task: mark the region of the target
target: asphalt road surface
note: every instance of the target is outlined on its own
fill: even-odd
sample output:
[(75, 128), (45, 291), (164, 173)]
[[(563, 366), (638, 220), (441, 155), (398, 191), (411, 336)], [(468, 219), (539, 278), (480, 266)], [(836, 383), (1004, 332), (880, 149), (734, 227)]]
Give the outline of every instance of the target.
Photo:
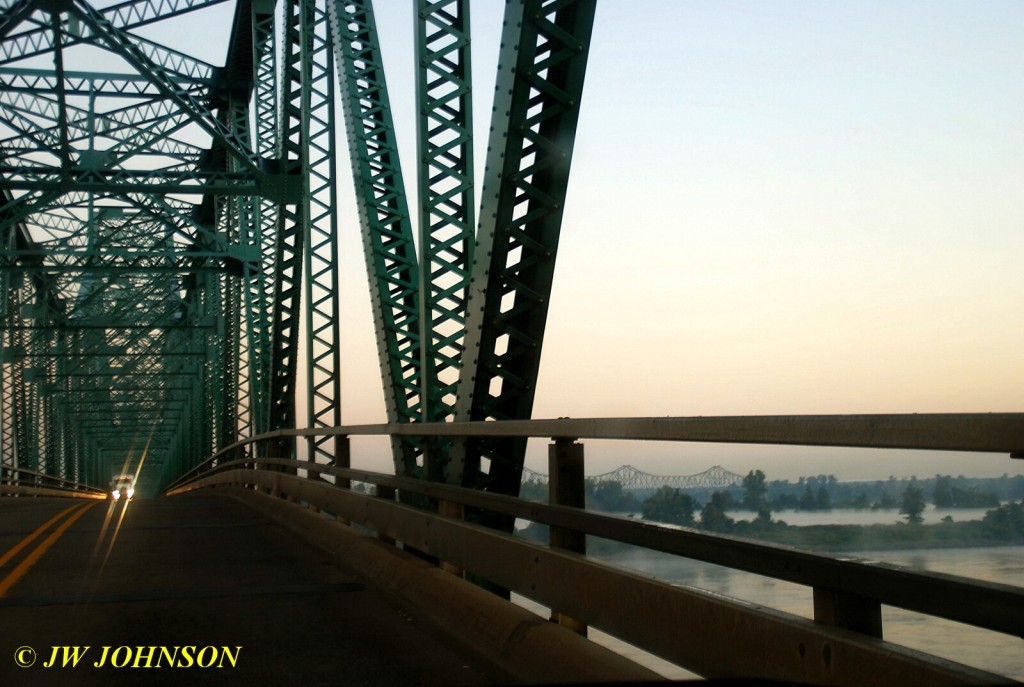
[(282, 527), (239, 502), (213, 494), (128, 502), (14, 498), (0, 499), (0, 685), (156, 684), (451, 685), (485, 684), (493, 678), (418, 625), (416, 619), (390, 605), (364, 583)]

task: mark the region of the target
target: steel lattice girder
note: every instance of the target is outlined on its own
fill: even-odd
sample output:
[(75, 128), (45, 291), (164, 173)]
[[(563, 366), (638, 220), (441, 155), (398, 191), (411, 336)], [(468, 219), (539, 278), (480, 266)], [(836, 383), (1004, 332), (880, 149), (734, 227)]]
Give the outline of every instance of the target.
[[(550, 294), (596, 3), (592, 0), (512, 0), (507, 4), (488, 158), (481, 198), (480, 222), (469, 296), (465, 361), (460, 381), (457, 415), (458, 420), (527, 419), (531, 415)], [(457, 442), (453, 447), (448, 482), (509, 494), (518, 494), (527, 441), (518, 440)]]
[[(473, 242), (472, 159), (468, 2), (417, 0), (417, 40), (419, 131), (420, 258), (417, 263), (371, 1), (335, 2), (331, 6), (349, 140), (369, 272), (389, 422), (445, 421), (450, 419), (529, 418), (531, 411), (595, 6), (594, 0), (510, 0), (507, 5), (478, 238)], [(518, 440), (488, 446), (456, 444), (448, 462), (448, 442), (434, 439), (426, 457), (426, 477), (517, 494), (526, 441)], [(424, 475), (420, 446), (394, 442), (396, 470), (400, 475)], [(467, 270), (476, 255), (471, 282)]]
[[(473, 185), (472, 90), (469, 0), (418, 0), (416, 29), (418, 125), (418, 161), (420, 300), (419, 332), (422, 379), (422, 421), (439, 422), (453, 420), (465, 331), (466, 292), (475, 237), (475, 217)], [(434, 440), (424, 447), (427, 478), (443, 481), (451, 442)]]
[[(171, 438), (154, 455), (168, 479), (237, 436), (295, 421), (270, 405), (271, 380), (294, 395), (295, 328), (301, 316), (297, 297), (281, 305), (273, 298), (282, 280), (288, 293), (298, 293), (303, 259), (307, 269), (307, 315), (314, 337), (306, 343), (317, 370), (317, 386), (310, 390), (309, 407), (316, 424), (338, 424), (336, 268), (334, 200), (332, 80), (326, 10), (311, 0), (296, 1), (279, 22), (272, 2), (237, 1), (224, 67), (135, 35), (131, 29), (215, 7), (220, 0), (128, 2), (99, 10), (77, 0), (62, 5), (0, 2), (0, 148), (5, 162), (0, 171), (0, 323), (1, 460), (5, 465), (27, 461), (104, 480), (95, 463), (113, 447), (139, 446), (138, 433)], [(64, 69), (82, 49), (114, 57), (118, 67), (94, 73)], [(295, 234), (314, 237), (299, 246), (295, 271), (283, 280), (273, 271), (281, 253), (289, 254)], [(293, 59), (278, 64), (275, 37), (287, 28)], [(278, 117), (277, 85), (289, 79), (289, 120)], [(313, 120), (295, 143), (287, 143), (298, 119)], [(105, 409), (106, 423), (97, 424), (96, 409)], [(301, 253), (304, 245), (314, 245), (315, 255)], [(54, 68), (39, 68), (47, 55)], [(72, 437), (71, 425), (86, 435)]]
[[(371, 291), (388, 420), (392, 422), (415, 422), (421, 418), (422, 380), (420, 354), (420, 303), (418, 266), (404, 185), (371, 0), (332, 0), (329, 6), (351, 157)], [(413, 441), (396, 439), (392, 441), (396, 474), (419, 476), (422, 471), (419, 452)]]
[[(310, 2), (307, 31), (310, 36), (308, 136), (306, 143), (308, 157), (306, 174), (309, 180), (309, 218), (306, 224), (305, 278), (306, 328), (306, 354), (307, 424), (310, 428), (340, 426), (340, 364), (339, 333), (340, 311), (338, 288), (338, 225), (335, 210), (337, 204), (336, 173), (334, 64), (329, 19), (326, 9)], [(319, 436), (310, 442), (310, 460), (332, 463), (335, 458), (335, 438)]]

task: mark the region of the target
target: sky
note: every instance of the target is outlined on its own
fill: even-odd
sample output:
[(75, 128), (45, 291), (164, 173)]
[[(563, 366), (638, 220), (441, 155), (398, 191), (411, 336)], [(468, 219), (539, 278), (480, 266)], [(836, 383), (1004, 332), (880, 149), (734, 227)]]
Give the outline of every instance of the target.
[[(1024, 1), (923, 1), (599, 0), (534, 409), (535, 418), (1024, 411), (1019, 391), (1024, 387), (1024, 272), (1020, 268), (1024, 242)], [(693, 444), (587, 442), (587, 472), (594, 475), (627, 463), (656, 474), (695, 474), (717, 463), (739, 474), (760, 467), (773, 479), (832, 473), (847, 480), (942, 473), (977, 475), (1024, 474), (1024, 462), (998, 455)], [(342, 319), (342, 418), (344, 424), (383, 423), (385, 412), (363, 251), (344, 135), (339, 129)], [(377, 0), (377, 19), (410, 204), (416, 208), (413, 0)], [(482, 177), (504, 2), (473, 0), (472, 12), (477, 180)], [(224, 28), (203, 12), (182, 19), (171, 45), (216, 63), (223, 61)], [(355, 466), (391, 470), (386, 442), (356, 439)], [(545, 440), (531, 441), (526, 466), (546, 473)], [(166, 41), (167, 25), (157, 24), (138, 31)], [(229, 22), (232, 8), (225, 4), (208, 12)]]
[[(598, 6), (533, 417), (588, 417), (1021, 411), (1024, 382), (1024, 270), (1024, 194), (1024, 2), (806, 2), (603, 0)], [(761, 467), (771, 479), (829, 472), (850, 480), (944, 473), (975, 475), (1024, 474), (1024, 463), (1001, 455), (588, 441), (587, 472), (594, 475), (627, 462), (655, 474), (694, 474), (716, 463), (739, 473)], [(380, 423), (384, 410), (357, 216), (347, 171), (342, 174), (343, 423)], [(411, 205), (415, 207), (412, 2), (377, 2), (377, 19)], [(472, 3), (478, 179), (482, 170), (503, 2)], [(545, 441), (534, 441), (526, 465), (546, 473)], [(359, 449), (356, 464), (381, 469), (389, 466)]]

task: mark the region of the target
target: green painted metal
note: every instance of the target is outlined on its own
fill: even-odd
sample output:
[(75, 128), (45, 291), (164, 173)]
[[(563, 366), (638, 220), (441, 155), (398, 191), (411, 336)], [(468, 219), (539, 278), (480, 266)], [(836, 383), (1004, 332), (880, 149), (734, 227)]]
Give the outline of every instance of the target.
[[(249, 349), (249, 384), (252, 412), (252, 433), (257, 434), (270, 429), (271, 417), (269, 390), (272, 354), (272, 315), (275, 309), (274, 292), (277, 235), (276, 230), (277, 204), (265, 198), (250, 198), (249, 203), (240, 210), (244, 245), (256, 248), (258, 264), (251, 264), (243, 276), (246, 308)], [(274, 2), (254, 3), (246, 26), (238, 28), (241, 33), (251, 36), (251, 48), (249, 54), (255, 78), (252, 108), (255, 112), (255, 123), (248, 124), (255, 129), (255, 144), (261, 159), (274, 159), (278, 149), (278, 68)], [(245, 55), (239, 54), (238, 63), (245, 63)]]
[[(419, 245), (413, 235), (371, 0), (237, 0), (231, 7), (218, 0), (133, 0), (98, 9), (85, 1), (0, 0), (0, 461), (102, 482), (114, 462), (147, 458), (156, 482), (168, 480), (236, 439), (303, 423), (316, 429), (340, 424), (340, 384), (335, 74), (339, 81), (370, 281), (389, 423), (530, 417), (594, 10), (594, 0), (509, 0), (481, 206), (474, 201), (469, 0), (416, 0)], [(461, 443), (403, 435), (392, 444), (397, 473), (516, 493), (525, 443)], [(216, 16), (230, 34), (222, 63), (176, 40), (181, 32), (149, 28)], [(310, 442), (304, 457), (321, 462), (335, 461), (335, 439), (325, 435)], [(297, 448), (287, 439), (269, 450), (291, 456)]]
[[(456, 414), (457, 420), (526, 419), (531, 416), (576, 129), (595, 10), (595, 0), (511, 0), (507, 2), (486, 170), (481, 193), (480, 223), (469, 295), (466, 344)], [(518, 494), (526, 446), (524, 439), (458, 441), (453, 447), (448, 482), (508, 494)]]
[[(365, 254), (368, 268), (387, 412), (389, 422), (414, 422), (421, 418), (422, 385), (419, 324), (420, 312), (418, 264), (374, 15), (371, 0), (333, 0), (329, 6), (344, 110)], [(393, 439), (393, 451), (396, 473), (419, 477), (423, 472), (422, 455), (414, 441)]]
[[(232, 10), (220, 0), (144, 0), (96, 8), (81, 0), (54, 3), (0, 1), (0, 413), (0, 461), (105, 485), (111, 471), (146, 460), (140, 480), (153, 491), (224, 445), (272, 428), (293, 427), (300, 319), (307, 321), (314, 335), (305, 348), (317, 371), (306, 401), (314, 427), (340, 422), (337, 351), (336, 248), (333, 87), (327, 7), (312, 0), (293, 0), (278, 7), (272, 0), (237, 0)], [(223, 64), (214, 64), (188, 46), (177, 22), (188, 19), (196, 27), (219, 22), (230, 35)]]
[[(337, 206), (337, 155), (335, 143), (335, 98), (334, 47), (331, 40), (329, 16), (326, 8), (310, 2), (304, 31), (309, 35), (309, 109), (305, 116), (309, 127), (306, 142), (308, 154), (306, 174), (309, 180), (309, 220), (306, 224), (305, 279), (305, 326), (307, 426), (316, 428), (341, 425), (340, 303), (338, 276), (339, 259), (337, 237), (339, 228), (335, 210)], [(310, 441), (308, 460), (333, 464), (336, 454), (336, 440), (332, 437), (318, 437)]]
[[(419, 184), (419, 256), (416, 260), (372, 4), (367, 0), (332, 4), (349, 139), (373, 298), (389, 423), (528, 418), (531, 412), (576, 125), (595, 8), (594, 1), (510, 0), (507, 4), (479, 232), (474, 240), (474, 217), (469, 2), (453, 0), (416, 0), (416, 35)], [(525, 451), (525, 440), (456, 442), (436, 437), (415, 447), (394, 437), (396, 472), (517, 494)]]
[[(419, 267), (421, 366), (423, 379), (421, 399), (422, 421), (441, 422), (453, 420), (465, 331), (466, 296), (475, 237), (475, 214), (472, 121), (472, 90), (469, 0), (417, 0), (416, 30), (418, 125)], [(424, 447), (427, 478), (443, 481), (451, 442), (435, 439)]]
[[(309, 135), (303, 117), (308, 111), (308, 99), (302, 85), (307, 82), (305, 60), (308, 49), (308, 38), (302, 34), (300, 23), (304, 13), (303, 3), (297, 0), (282, 2), (285, 21), (283, 29), (280, 86), (282, 90), (280, 115), (277, 138), (277, 187), (271, 195), (276, 201), (276, 251), (270, 380), (270, 429), (279, 429), (296, 426), (295, 384), (298, 365), (302, 263), (305, 234), (303, 224), (308, 217), (308, 187), (303, 174), (306, 164), (305, 150), (301, 142)], [(279, 456), (291, 456), (294, 452), (293, 441), (283, 441), (273, 449)]]

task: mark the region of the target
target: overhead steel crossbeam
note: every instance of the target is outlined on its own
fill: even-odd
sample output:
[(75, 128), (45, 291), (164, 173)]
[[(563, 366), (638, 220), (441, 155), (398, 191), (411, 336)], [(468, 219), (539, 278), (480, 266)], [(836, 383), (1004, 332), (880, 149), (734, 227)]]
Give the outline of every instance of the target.
[[(227, 1), (228, 0), (130, 0), (100, 10), (101, 14), (116, 28), (130, 30), (165, 20)], [(53, 49), (52, 35), (47, 24), (34, 21), (30, 18), (22, 25), (28, 28), (12, 35), (0, 45), (0, 64), (48, 53)], [(91, 36), (87, 29), (77, 27), (76, 41), (89, 40)], [(65, 25), (64, 31), (73, 34), (69, 26), (69, 18), (61, 18)]]
[[(0, 1), (0, 415), (0, 460), (5, 464), (80, 475), (103, 482), (111, 462), (123, 461), (128, 446), (137, 459), (156, 436), (163, 444), (149, 452), (156, 478), (171, 479), (218, 448), (254, 432), (293, 427), (300, 320), (311, 328), (306, 354), (316, 370), (307, 401), (314, 427), (338, 424), (335, 179), (333, 70), (326, 5), (312, 0), (266, 1), (178, 0), (129, 1), (98, 9), (83, 0), (56, 2)], [(222, 65), (214, 64), (184, 41), (185, 33), (213, 36), (228, 48)], [(273, 386), (287, 403), (271, 403)], [(318, 451), (330, 450), (332, 439), (320, 441)], [(278, 61), (279, 40), (287, 47)]]
[[(480, 222), (468, 304), (466, 349), (457, 405), (457, 420), (526, 419), (531, 416), (580, 105), (595, 9), (594, 0), (513, 0), (507, 4), (487, 164), (481, 195)], [(506, 494), (518, 494), (526, 445), (524, 439), (459, 441), (454, 447), (447, 481)]]

